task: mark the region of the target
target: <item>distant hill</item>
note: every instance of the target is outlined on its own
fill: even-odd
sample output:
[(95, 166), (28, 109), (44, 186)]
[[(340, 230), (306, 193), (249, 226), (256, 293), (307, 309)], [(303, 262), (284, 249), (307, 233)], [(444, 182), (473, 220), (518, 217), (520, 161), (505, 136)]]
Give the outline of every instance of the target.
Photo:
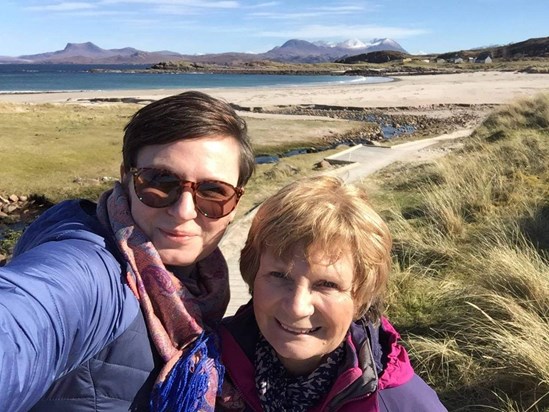
[[(357, 63), (361, 62), (380, 63), (412, 57), (396, 41), (389, 39), (375, 39), (368, 43), (353, 39), (335, 44), (320, 41), (315, 43), (297, 39), (292, 39), (266, 52), (257, 54), (232, 52), (200, 55), (187, 55), (165, 50), (151, 52), (143, 51), (130, 47), (118, 49), (103, 49), (90, 42), (82, 43), (68, 43), (63, 50), (30, 55), (25, 55), (14, 57), (0, 56), (0, 63), (60, 63), (83, 64), (145, 64), (152, 65), (163, 62), (183, 62), (240, 67), (264, 61), (287, 63), (321, 63), (328, 62)], [(478, 56), (483, 53), (489, 55), (494, 59), (502, 59), (549, 58), (549, 37), (531, 39), (507, 45), (449, 52), (437, 55), (415, 56), (417, 58), (440, 58), (448, 60), (457, 57), (465, 59)]]
[(483, 59), (488, 56), (492, 59), (498, 59), (504, 61), (509, 61), (542, 58), (549, 58), (549, 37), (542, 38), (534, 38), (519, 42), (506, 45), (447, 52), (441, 54), (419, 55), (410, 55), (397, 51), (388, 50), (371, 52), (350, 56), (335, 60), (336, 63), (352, 64), (367, 63), (385, 63), (393, 61), (401, 61), (407, 58), (411, 58), (424, 60), (426, 59), (452, 61), (459, 58), (467, 62), (470, 58), (475, 59)]
[(268, 60), (280, 62), (306, 63), (329, 62), (344, 56), (378, 50), (397, 50), (405, 52), (403, 48), (395, 41), (388, 39), (376, 39), (366, 44), (357, 39), (353, 39), (333, 45), (323, 42), (311, 43), (303, 40), (293, 39), (285, 42), (282, 46), (278, 46), (267, 52), (258, 54), (229, 52), (216, 54), (194, 55), (187, 55), (169, 51), (146, 52), (129, 47), (118, 49), (102, 49), (91, 42), (81, 43), (68, 43), (63, 50), (13, 57), (0, 57), (0, 63), (41, 63), (100, 64), (153, 64), (165, 61), (178, 61), (183, 60), (191, 62), (202, 63), (232, 65), (261, 60)]
[[(159, 61), (168, 59), (181, 58), (180, 54), (168, 51), (148, 52), (138, 50), (134, 48), (128, 47), (120, 49), (103, 49), (90, 42), (84, 43), (68, 43), (64, 49), (59, 51), (30, 55), (23, 55), (16, 58), (17, 62), (26, 63), (48, 63), (53, 64), (57, 63), (82, 64), (153, 64)], [(3, 59), (0, 56), (0, 63)]]
[(511, 60), (516, 59), (549, 57), (549, 37), (545, 37), (541, 38), (534, 38), (519, 42), (500, 46), (493, 46), (484, 48), (455, 51), (443, 53), (438, 55), (437, 58), (448, 59), (455, 57), (467, 58), (472, 57), (476, 57), (482, 54), (489, 54), (492, 58), (503, 59), (507, 59)]

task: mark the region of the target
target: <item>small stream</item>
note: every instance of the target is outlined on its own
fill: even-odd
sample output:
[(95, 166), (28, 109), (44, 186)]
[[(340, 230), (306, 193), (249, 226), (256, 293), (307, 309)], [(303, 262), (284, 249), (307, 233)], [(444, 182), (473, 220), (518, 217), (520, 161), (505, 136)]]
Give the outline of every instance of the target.
[[(340, 140), (329, 145), (307, 148), (297, 148), (276, 155), (266, 154), (260, 154), (256, 156), (256, 164), (262, 164), (277, 163), (282, 158), (303, 154), (320, 152), (333, 149), (341, 145), (354, 146), (360, 144), (371, 144), (371, 140), (367, 138), (362, 138), (357, 136), (357, 137), (350, 140)], [(370, 114), (361, 119), (362, 120), (371, 123), (376, 123), (379, 125), (382, 136), (381, 141), (385, 140), (389, 140), (400, 136), (414, 133), (416, 131), (416, 127), (412, 125), (400, 125), (396, 127), (391, 124), (394, 123), (383, 116), (381, 116)]]

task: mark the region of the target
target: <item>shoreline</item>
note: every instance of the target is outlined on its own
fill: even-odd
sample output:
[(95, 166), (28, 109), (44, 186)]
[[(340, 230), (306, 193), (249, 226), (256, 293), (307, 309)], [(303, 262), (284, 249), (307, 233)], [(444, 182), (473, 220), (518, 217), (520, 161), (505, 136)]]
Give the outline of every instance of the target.
[[(423, 107), (439, 104), (461, 104), (466, 105), (489, 104), (503, 104), (519, 98), (533, 95), (542, 92), (549, 92), (549, 75), (493, 71), (467, 73), (403, 76), (395, 76), (393, 81), (384, 83), (340, 84), (274, 87), (260, 87), (195, 88), (216, 97), (247, 108), (313, 104), (334, 106), (371, 107)], [(33, 104), (44, 103), (92, 104), (93, 99), (119, 99), (145, 101), (154, 100), (193, 89), (187, 88), (175, 89), (142, 89), (32, 93), (26, 94), (20, 93), (0, 94), (0, 102), (23, 103)]]

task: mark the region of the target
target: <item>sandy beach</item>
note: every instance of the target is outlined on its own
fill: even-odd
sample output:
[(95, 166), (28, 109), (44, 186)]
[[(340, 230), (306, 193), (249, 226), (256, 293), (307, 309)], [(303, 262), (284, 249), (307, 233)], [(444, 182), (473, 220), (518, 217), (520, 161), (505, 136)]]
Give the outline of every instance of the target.
[[(363, 107), (422, 107), (435, 104), (502, 104), (521, 97), (530, 96), (540, 92), (549, 92), (549, 75), (506, 72), (476, 72), (472, 73), (433, 75), (397, 76), (393, 82), (377, 84), (357, 84), (272, 88), (239, 88), (203, 89), (208, 93), (244, 107), (265, 107), (281, 105), (312, 104)], [(125, 90), (14, 94), (0, 94), (0, 101), (24, 103), (85, 103), (94, 98), (123, 98), (153, 100), (169, 95), (185, 91), (185, 89), (156, 89), (154, 90)]]

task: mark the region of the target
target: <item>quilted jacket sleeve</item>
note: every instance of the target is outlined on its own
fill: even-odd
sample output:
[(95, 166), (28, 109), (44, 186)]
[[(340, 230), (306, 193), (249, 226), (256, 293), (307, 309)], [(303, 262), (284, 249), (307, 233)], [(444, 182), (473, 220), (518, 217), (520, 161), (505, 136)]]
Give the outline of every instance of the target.
[(95, 354), (118, 335), (122, 325), (135, 317), (137, 310), (133, 296), (121, 280), (121, 265), (111, 253), (102, 245), (84, 238), (62, 238), (37, 245), (19, 255), (4, 267), (0, 267), (0, 411), (25, 411), (41, 398), (52, 382)]

